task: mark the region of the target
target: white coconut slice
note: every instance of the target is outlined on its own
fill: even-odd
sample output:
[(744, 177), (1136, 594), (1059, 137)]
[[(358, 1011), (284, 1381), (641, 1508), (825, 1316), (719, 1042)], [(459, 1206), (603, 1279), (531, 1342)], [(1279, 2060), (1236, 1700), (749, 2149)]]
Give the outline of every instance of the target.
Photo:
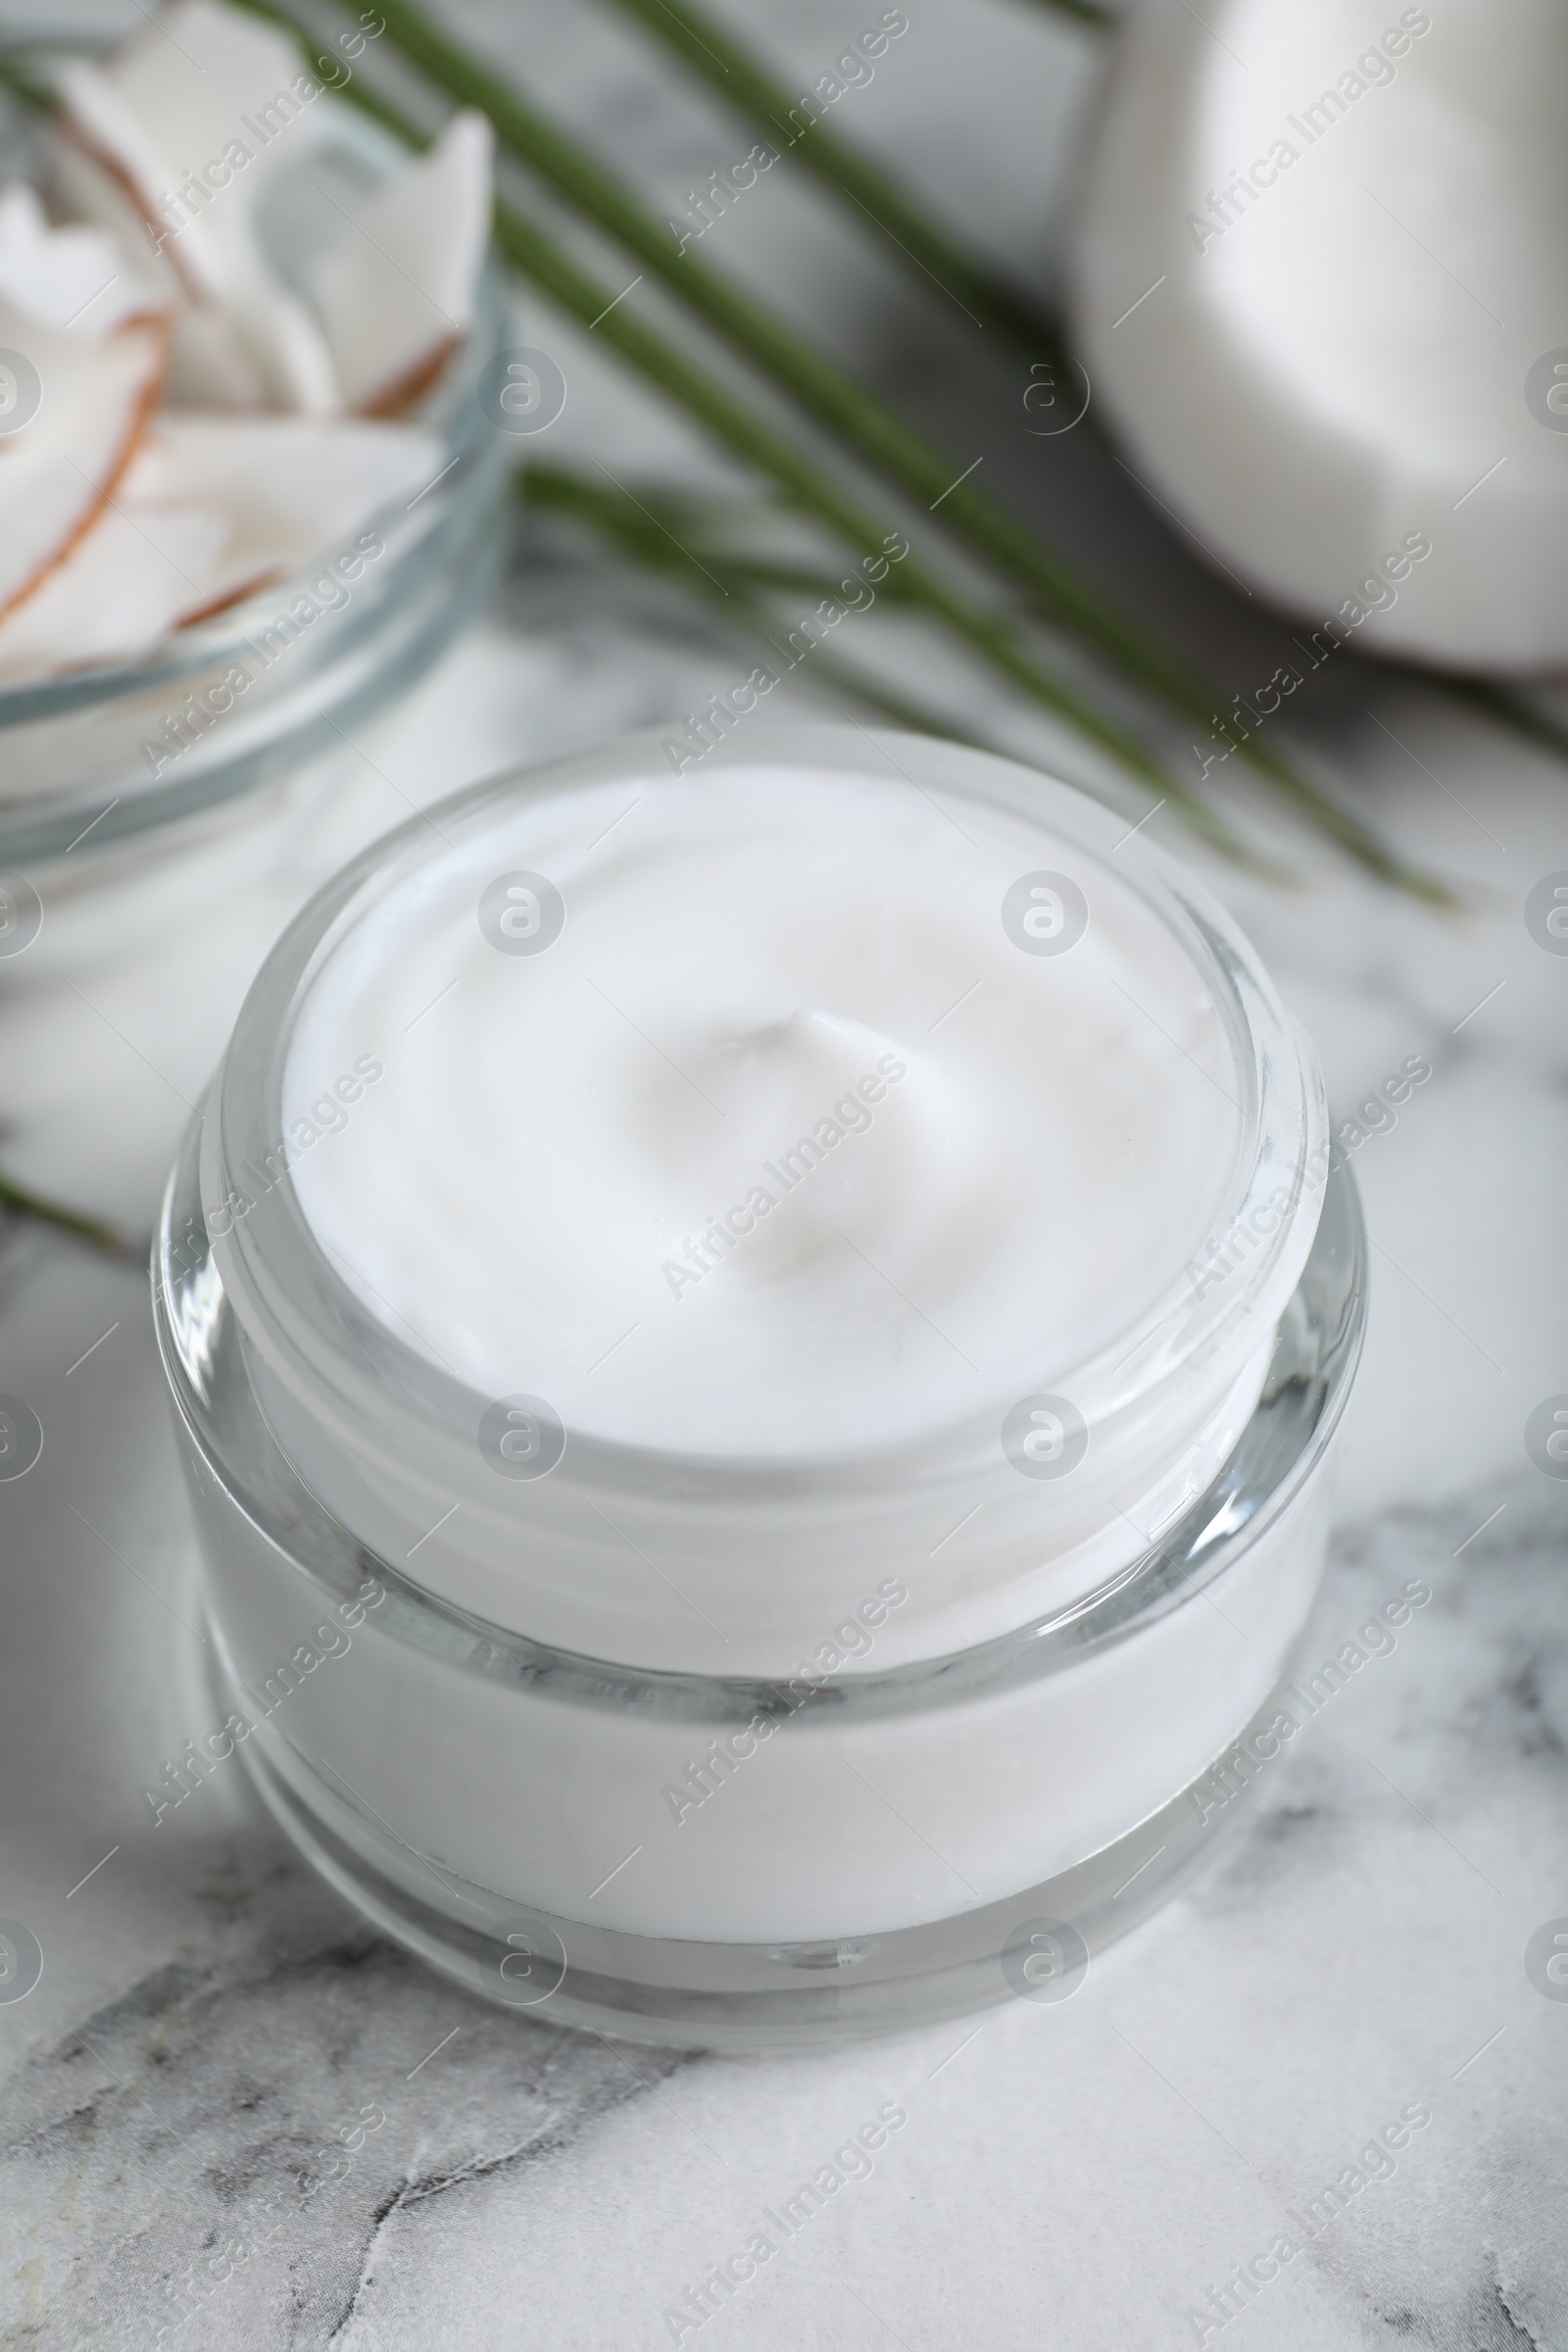
[(31, 412), (17, 428), (0, 434), (0, 619), (15, 609), (69, 553), (98, 516), (129, 464), (160, 393), (166, 362), (166, 338), (161, 324), (132, 324), (106, 338), (91, 341), (45, 326), (0, 299), (0, 352), (21, 358), (3, 364), (15, 388), (9, 403), (13, 416)]
[(201, 592), (201, 583), (216, 573), (232, 531), (227, 517), (194, 510), (135, 515), (118, 503), (108, 506), (73, 550), (0, 624), (0, 685), (11, 686), (91, 666), (141, 660), (177, 627), (180, 614)]
[(33, 187), (14, 181), (0, 189), (0, 297), (46, 325), (86, 338), (102, 336), (129, 318), (150, 316), (165, 307), (158, 292), (113, 237), (89, 227), (51, 227)]
[(160, 211), (160, 195), (169, 191), (170, 163), (101, 69), (83, 59), (64, 59), (53, 76), (62, 107), (51, 176), (72, 172), (84, 158), (95, 168), (65, 190), (76, 209), (147, 257), (159, 258), (189, 296), (202, 292), (200, 277), (179, 265), (159, 228), (168, 229)]
[(252, 409), (269, 405), (272, 396), (268, 375), (239, 335), (229, 311), (204, 291), (204, 282), (193, 273), (190, 247), (154, 227), (127, 178), (82, 143), (75, 129), (65, 122), (47, 147), (47, 188), (56, 212), (105, 230), (151, 274), (159, 299), (171, 307), (172, 336), (169, 398), (196, 406)]
[(56, 214), (102, 229), (151, 282), (155, 300), (171, 313), (172, 332), (169, 397), (205, 405), (228, 407), (265, 406), (270, 394), (262, 371), (239, 339), (224, 310), (202, 296), (188, 274), (181, 276), (172, 266), (179, 247), (171, 240), (161, 249), (140, 199), (133, 196), (127, 179), (83, 144), (75, 129), (64, 119), (45, 148), (47, 189)]
[(401, 415), (429, 391), (472, 328), (480, 270), (489, 235), (493, 202), (493, 131), (484, 116), (468, 111), (452, 119), (428, 153), (390, 184), (368, 195), (352, 213), (343, 233), (312, 273), (312, 291), (326, 330), (344, 399), (361, 414), (381, 416)]
[[(314, 414), (329, 414), (341, 404), (329, 350), (307, 305), (285, 285), (268, 259), (255, 220), (257, 201), (270, 175), (299, 163), (329, 121), (319, 90), (288, 39), (211, 0), (185, 0), (152, 20), (102, 67), (71, 60), (58, 73), (66, 141), (76, 150), (56, 164), (57, 184), (94, 220), (128, 206), (197, 312), (218, 315), (267, 399)], [(180, 358), (197, 379), (209, 370), (240, 400), (248, 394), (210, 320)]]
[(1557, 0), (1451, 0), (1442, 10), (1347, 0), (1211, 0), (1196, 13), (1182, 0), (1147, 0), (1123, 29), (1086, 182), (1072, 264), (1077, 346), (1136, 471), (1222, 564), (1311, 625), (1330, 619), (1361, 649), (1504, 675), (1568, 666), (1568, 319), (1562, 305), (1562, 253), (1568, 229), (1568, 17)]
[(107, 60), (104, 74), (161, 153), (172, 157), (183, 174), (204, 169), (209, 159), (227, 157), (235, 173), (250, 173), (251, 163), (260, 161), (264, 171), (297, 166), (318, 117), (323, 90), (306, 68), (293, 35), (220, 0), (173, 0), (145, 21)]
[(406, 509), (439, 475), (444, 459), (440, 439), (417, 428), (368, 420), (193, 416), (166, 410), (148, 431), (114, 495), (71, 550), (0, 624), (0, 685), (143, 657), (179, 630), (211, 617), (271, 583), (345, 555), (365, 560), (364, 533), (374, 518)]
[(179, 617), (186, 623), (318, 557), (325, 563), (350, 547), (371, 519), (390, 508), (397, 516), (439, 475), (446, 458), (437, 436), (414, 427), (368, 420), (199, 416), (169, 410), (151, 431), (125, 482), (123, 505), (133, 518), (197, 510), (224, 514), (229, 530), (220, 559), (209, 568)]

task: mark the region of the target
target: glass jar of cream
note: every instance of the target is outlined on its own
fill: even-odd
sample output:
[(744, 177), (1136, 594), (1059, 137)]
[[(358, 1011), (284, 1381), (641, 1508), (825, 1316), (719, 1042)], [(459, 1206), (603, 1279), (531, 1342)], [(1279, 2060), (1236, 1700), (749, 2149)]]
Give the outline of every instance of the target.
[(1094, 802), (1031, 769), (943, 743), (753, 718), (696, 763), (650, 736), (469, 791), (374, 846), (311, 902), (264, 966), (172, 1179), (155, 1255), (155, 1304), (198, 1518), (215, 1686), (206, 1763), (239, 1748), (277, 1818), (326, 1876), (378, 1923), (476, 1990), (550, 2018), (675, 2043), (765, 2048), (1074, 1987), (1095, 1948), (1161, 1901), (1244, 1809), (1203, 1791), (1254, 1788), (1297, 1729), (1287, 1688), (1326, 1540), (1327, 1456), (1360, 1345), (1364, 1256), (1350, 1180), (1334, 1166), (1317, 1066), (1244, 938), (1201, 889)]

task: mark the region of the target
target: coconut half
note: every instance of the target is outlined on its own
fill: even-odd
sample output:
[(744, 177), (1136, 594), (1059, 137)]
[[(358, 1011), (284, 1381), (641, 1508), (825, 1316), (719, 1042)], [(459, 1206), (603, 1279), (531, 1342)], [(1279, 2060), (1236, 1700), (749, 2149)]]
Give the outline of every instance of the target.
[(368, 194), (350, 215), (342, 236), (316, 268), (310, 281), (347, 405), (375, 417), (401, 415), (428, 393), (472, 328), (480, 270), (490, 229), (493, 198), (493, 129), (485, 117), (466, 111), (452, 119), (427, 154), (393, 182)]
[(1498, 675), (1545, 674), (1568, 665), (1568, 316), (1561, 260), (1568, 237), (1568, 15), (1557, 0), (1452, 0), (1441, 11), (1372, 0), (1146, 0), (1122, 31), (1087, 173), (1069, 266), (1077, 350), (1137, 472), (1221, 564), (1308, 625), (1336, 618), (1363, 650)]

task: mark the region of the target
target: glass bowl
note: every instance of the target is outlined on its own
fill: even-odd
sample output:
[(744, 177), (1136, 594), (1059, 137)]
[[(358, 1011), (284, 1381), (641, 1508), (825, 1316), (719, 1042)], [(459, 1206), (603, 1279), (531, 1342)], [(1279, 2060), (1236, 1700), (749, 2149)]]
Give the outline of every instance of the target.
[[(1243, 1105), (1237, 1158), (1208, 1239), (1141, 1330), (1061, 1376), (1093, 1441), (1075, 1481), (1021, 1478), (1006, 1452), (1004, 1398), (920, 1434), (842, 1453), (716, 1457), (574, 1434), (548, 1479), (497, 1478), (485, 1445), (490, 1403), (396, 1336), (349, 1287), (305, 1220), (278, 1138), (288, 1047), (317, 974), (387, 892), (479, 843), (528, 802), (616, 779), (657, 793), (661, 745), (649, 735), (475, 787), (363, 852), (297, 918), (259, 976), (172, 1178), (154, 1255), (154, 1308), (197, 1520), (214, 1724), (190, 1780), (239, 1754), (290, 1838), (368, 1916), (472, 1989), (552, 2020), (684, 2045), (767, 2049), (889, 2029), (1007, 1997), (1065, 1998), (1100, 1947), (1164, 1900), (1269, 1787), (1311, 1707), (1292, 1689), (1329, 1533), (1331, 1448), (1361, 1346), (1366, 1256), (1351, 1178), (1333, 1161), (1315, 1060), (1237, 929), (1174, 862), (1131, 844), (1107, 809), (1017, 763), (914, 737), (773, 724), (728, 739), (722, 764), (899, 772), (914, 786), (1036, 815), (1064, 857), (1109, 862), (1183, 945), (1223, 1013)], [(704, 1631), (724, 1592), (787, 1590), (790, 1623), (730, 1619), (720, 1666)], [(858, 1602), (860, 1627), (836, 1670), (791, 1664)], [(959, 1630), (930, 1546), (973, 1523), (952, 1565)], [(155, 1822), (189, 1793), (174, 1764), (145, 1794)]]
[[(146, 661), (0, 688), (0, 1168), (29, 1190), (146, 1230), (182, 1125), (272, 936), (351, 846), (316, 820), (353, 761), (353, 739), (421, 677), (489, 592), (503, 557), (513, 442), (488, 419), (475, 397), (483, 370), (508, 340), (501, 274), (487, 259), (473, 332), (414, 420), (440, 438), (440, 457), (424, 489), (367, 518), (345, 549), (328, 546), (294, 575), (187, 629)], [(407, 156), (383, 131), (344, 109), (302, 184), (269, 223), (274, 258), (286, 276), (335, 215), (332, 202), (389, 175)], [(0, 143), (0, 178), (25, 167), (26, 146)], [(356, 552), (368, 532), (383, 552)]]

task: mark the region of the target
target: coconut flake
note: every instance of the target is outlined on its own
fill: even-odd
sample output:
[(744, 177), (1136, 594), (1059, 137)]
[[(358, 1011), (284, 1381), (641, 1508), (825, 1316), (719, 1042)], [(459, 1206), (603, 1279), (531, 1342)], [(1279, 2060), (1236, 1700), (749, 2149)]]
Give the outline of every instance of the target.
[(166, 365), (167, 338), (160, 323), (134, 324), (95, 342), (46, 326), (0, 299), (0, 347), (22, 354), (36, 373), (40, 389), (37, 410), (30, 419), (0, 439), (0, 619), (17, 607), (67, 555), (98, 516), (134, 454), (159, 394)]
[(192, 339), (181, 336), (181, 368), (222, 396), (247, 400), (255, 390), (279, 406), (327, 415), (341, 405), (331, 355), (310, 309), (281, 279), (269, 260), (254, 218), (261, 191), (277, 170), (298, 162), (330, 125), (329, 110), (289, 39), (209, 0), (178, 0), (100, 66), (70, 60), (57, 74), (69, 147), (56, 163), (59, 185), (94, 220), (136, 217), (198, 315), (215, 313)]
[(406, 507), (440, 471), (444, 452), (437, 437), (416, 428), (365, 420), (195, 416), (165, 411), (146, 434), (113, 500), (48, 577), (0, 623), (0, 685), (68, 672), (93, 663), (139, 660), (183, 629), (337, 552), (366, 552), (352, 543), (377, 515)]
[(311, 283), (347, 404), (366, 416), (400, 415), (428, 392), (472, 328), (480, 269), (489, 233), (493, 200), (493, 133), (487, 118), (470, 110), (453, 118), (426, 156), (389, 184), (370, 193), (351, 212), (343, 234), (312, 272)]
[(189, 511), (136, 515), (117, 506), (109, 506), (72, 551), (0, 624), (0, 684), (11, 685), (94, 665), (143, 659), (178, 625), (179, 616), (199, 592), (199, 582), (213, 573), (232, 533), (228, 519), (221, 514)]
[(181, 178), (217, 158), (227, 158), (235, 173), (252, 177), (250, 163), (261, 161), (264, 175), (281, 166), (298, 165), (305, 145), (323, 133), (331, 113), (318, 104), (324, 91), (306, 71), (294, 36), (220, 0), (172, 0), (112, 52), (103, 73), (158, 150), (176, 161)]
[(161, 249), (141, 201), (122, 172), (113, 168), (101, 151), (86, 146), (74, 120), (62, 116), (47, 149), (46, 184), (55, 209), (79, 222), (89, 222), (108, 235), (120, 252), (135, 256), (135, 268), (149, 275), (158, 301), (172, 316), (172, 356), (168, 390), (171, 398), (227, 407), (262, 406), (270, 395), (261, 369), (240, 341), (227, 315), (173, 267), (179, 249), (172, 240)]
[(0, 188), (0, 297), (47, 326), (87, 338), (100, 337), (133, 318), (144, 318), (166, 307), (148, 278), (137, 273), (115, 239), (89, 227), (51, 227), (34, 188), (21, 181)]
[(365, 420), (206, 416), (167, 411), (149, 436), (125, 484), (125, 508), (134, 516), (195, 509), (222, 514), (230, 526), (220, 561), (209, 569), (181, 618), (186, 622), (268, 579), (295, 570), (319, 553), (324, 559), (389, 507), (400, 511), (436, 477), (443, 464), (443, 445), (435, 435), (414, 427)]
[[(211, 0), (176, 0), (101, 65), (69, 60), (57, 70), (62, 105), (51, 146), (51, 193), (83, 219), (56, 228), (28, 185), (0, 189), (0, 348), (20, 352), (41, 390), (34, 414), (18, 424), (0, 412), (0, 684), (142, 659), (185, 629), (364, 539), (372, 520), (389, 530), (441, 475), (449, 453), (437, 434), (386, 419), (427, 392), (471, 328), (491, 212), (492, 133), (482, 115), (458, 116), (424, 159), (346, 212), (342, 234), (315, 274), (329, 332), (273, 270), (256, 225), (257, 199), (278, 169), (297, 163), (332, 117), (289, 39)], [(200, 406), (155, 410), (172, 385)], [(363, 414), (341, 416), (344, 388)], [(249, 414), (270, 403), (296, 414)]]

